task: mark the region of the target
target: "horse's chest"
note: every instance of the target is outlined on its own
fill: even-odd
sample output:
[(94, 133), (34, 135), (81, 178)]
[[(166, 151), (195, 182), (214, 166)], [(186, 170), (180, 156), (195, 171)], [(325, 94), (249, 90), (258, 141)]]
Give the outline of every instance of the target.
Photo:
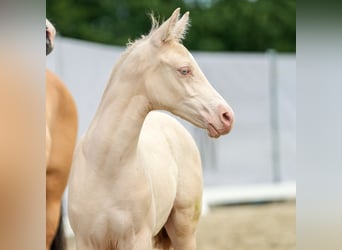
[(165, 161), (149, 161), (149, 163), (146, 167), (148, 180), (150, 184), (152, 197), (153, 208), (153, 212), (155, 220), (155, 224), (153, 232), (154, 234), (158, 233), (164, 224), (165, 224), (173, 206), (174, 201), (176, 196), (177, 188), (177, 167), (172, 159), (165, 158)]
[(77, 216), (81, 220), (77, 222), (83, 225), (84, 217), (88, 218), (87, 223), (82, 226), (83, 229), (87, 231), (85, 235), (91, 234), (98, 240), (102, 241), (104, 237), (111, 235), (120, 235), (131, 232), (139, 232), (143, 226), (153, 227), (154, 221), (153, 223), (152, 191), (146, 177), (140, 174), (138, 175), (132, 174), (131, 176), (127, 175), (118, 175), (119, 180), (102, 180), (101, 184), (94, 186), (92, 191), (88, 189), (88, 197), (91, 197), (91, 203), (88, 199), (88, 203), (79, 204), (73, 209), (78, 215), (83, 214), (83, 216)]

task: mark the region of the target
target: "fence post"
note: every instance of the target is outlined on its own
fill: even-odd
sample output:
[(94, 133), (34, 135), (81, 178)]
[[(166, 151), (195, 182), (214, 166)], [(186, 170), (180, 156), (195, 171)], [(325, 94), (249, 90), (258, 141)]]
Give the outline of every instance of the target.
[(280, 167), (280, 149), (279, 126), (279, 118), (278, 114), (279, 110), (278, 103), (278, 92), (277, 69), (277, 52), (273, 49), (268, 49), (267, 53), (269, 60), (269, 83), (270, 105), (270, 123), (271, 131), (270, 135), (271, 141), (271, 154), (272, 174), (273, 182), (276, 183), (280, 182), (281, 178)]

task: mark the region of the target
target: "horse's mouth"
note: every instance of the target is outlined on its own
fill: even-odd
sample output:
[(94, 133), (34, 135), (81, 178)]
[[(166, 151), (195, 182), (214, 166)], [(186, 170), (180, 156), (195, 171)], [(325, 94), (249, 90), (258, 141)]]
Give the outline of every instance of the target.
[(208, 134), (210, 137), (214, 138), (218, 138), (221, 134), (215, 127), (213, 124), (209, 123), (207, 128)]

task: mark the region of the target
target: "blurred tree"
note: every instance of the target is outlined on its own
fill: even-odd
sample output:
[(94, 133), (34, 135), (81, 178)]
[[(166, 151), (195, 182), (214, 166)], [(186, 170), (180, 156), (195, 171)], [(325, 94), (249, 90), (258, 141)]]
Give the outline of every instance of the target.
[(271, 48), (284, 52), (294, 52), (296, 47), (296, 0), (168, 0), (47, 0), (47, 16), (55, 25), (60, 34), (64, 36), (110, 44), (125, 45), (129, 39), (133, 40), (150, 29), (150, 21), (146, 14), (153, 12), (160, 17), (167, 18), (175, 8), (181, 7), (182, 12), (189, 10), (191, 14), (191, 20), (192, 26), (184, 43), (190, 50), (225, 51), (264, 51)]

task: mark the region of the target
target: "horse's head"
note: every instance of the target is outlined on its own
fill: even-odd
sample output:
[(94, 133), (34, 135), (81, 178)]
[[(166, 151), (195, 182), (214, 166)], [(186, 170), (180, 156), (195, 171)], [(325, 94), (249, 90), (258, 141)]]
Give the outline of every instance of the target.
[(50, 54), (53, 49), (54, 43), (54, 38), (56, 34), (56, 31), (53, 25), (46, 19), (46, 55)]
[(229, 132), (233, 126), (234, 120), (234, 114), (231, 108), (209, 83), (207, 79), (190, 53), (181, 43), (187, 29), (189, 20), (189, 12), (185, 13), (179, 20), (179, 8), (173, 12), (170, 18), (157, 28), (154, 26), (150, 34), (145, 40), (150, 46), (149, 61), (152, 65), (146, 77), (145, 82), (147, 93), (153, 109), (165, 109), (201, 128), (207, 129), (209, 136), (216, 138)]

